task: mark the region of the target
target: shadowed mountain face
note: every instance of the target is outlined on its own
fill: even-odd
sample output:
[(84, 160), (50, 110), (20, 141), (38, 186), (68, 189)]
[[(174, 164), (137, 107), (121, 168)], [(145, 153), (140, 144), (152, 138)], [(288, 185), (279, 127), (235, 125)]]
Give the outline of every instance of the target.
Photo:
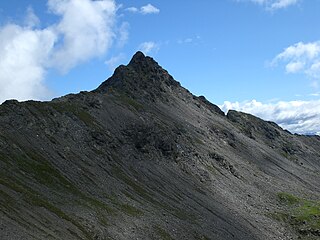
[(320, 138), (316, 136), (303, 136), (293, 135), (271, 122), (267, 122), (248, 114), (232, 111), (225, 115), (219, 108), (202, 97), (196, 97), (186, 90), (152, 59), (138, 51), (127, 66), (119, 66), (112, 77), (103, 83), (94, 91), (68, 95), (49, 102), (27, 102), (7, 101), (0, 106), (0, 239), (222, 239), (318, 239), (320, 235)]

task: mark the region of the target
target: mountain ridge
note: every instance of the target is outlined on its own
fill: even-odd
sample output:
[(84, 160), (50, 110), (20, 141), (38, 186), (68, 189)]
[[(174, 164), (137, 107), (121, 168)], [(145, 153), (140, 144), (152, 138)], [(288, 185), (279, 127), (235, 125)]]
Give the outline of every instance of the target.
[(219, 107), (209, 102), (202, 96), (196, 98), (154, 60), (138, 51), (127, 66), (119, 66), (113, 75), (93, 91), (67, 95), (48, 102), (27, 102), (7, 101), (0, 106), (0, 239), (211, 239), (317, 239), (319, 231), (316, 213), (304, 218), (296, 213), (298, 208), (308, 209), (305, 203), (317, 207), (320, 195), (318, 183), (320, 179), (320, 138), (316, 136), (298, 136), (285, 131), (275, 124), (241, 112), (229, 111), (226, 116)]

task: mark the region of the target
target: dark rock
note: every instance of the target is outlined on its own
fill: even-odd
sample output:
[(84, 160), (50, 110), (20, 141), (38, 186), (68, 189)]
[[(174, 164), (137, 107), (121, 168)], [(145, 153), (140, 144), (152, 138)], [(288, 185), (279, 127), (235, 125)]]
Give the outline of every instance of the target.
[(209, 110), (210, 108), (210, 110), (223, 116), (225, 116), (224, 112), (216, 105), (215, 105), (210, 102), (203, 96), (199, 96), (198, 99), (208, 107)]

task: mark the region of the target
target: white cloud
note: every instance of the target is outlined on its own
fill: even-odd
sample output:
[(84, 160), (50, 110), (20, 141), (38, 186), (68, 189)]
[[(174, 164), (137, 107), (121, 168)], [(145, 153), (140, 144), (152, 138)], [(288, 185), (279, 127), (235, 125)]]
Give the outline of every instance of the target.
[(307, 69), (306, 73), (313, 77), (314, 78), (318, 78), (316, 79), (320, 78), (320, 59), (318, 59), (313, 63), (312, 63), (311, 67), (308, 69)]
[(48, 99), (48, 91), (44, 84), (44, 80), (47, 70), (53, 67), (65, 72), (76, 65), (86, 61), (94, 57), (100, 56), (106, 52), (111, 45), (114, 35), (113, 30), (116, 11), (115, 1), (111, 0), (102, 0), (98, 1), (86, 0), (49, 0), (48, 5), (49, 9), (52, 13), (61, 17), (57, 23), (42, 29), (38, 27), (41, 23), (30, 7), (27, 11), (27, 14), (24, 26), (13, 24), (8, 24), (0, 27), (0, 102), (12, 98), (20, 100), (37, 99)]
[(140, 13), (145, 15), (148, 14), (158, 14), (160, 11), (161, 10), (151, 4), (146, 4), (148, 5), (143, 6), (139, 9), (136, 7), (129, 7), (124, 10), (134, 13)]
[(193, 37), (189, 37), (177, 40), (177, 43), (180, 44), (190, 44), (192, 43), (193, 45), (197, 45), (201, 43), (201, 37), (198, 35), (197, 35)]
[(276, 65), (280, 63), (285, 63), (285, 68), (287, 73), (297, 73), (301, 72), (313, 78), (318, 79), (320, 78), (320, 40), (315, 42), (307, 43), (300, 42), (288, 47), (282, 52), (275, 57), (272, 61), (272, 65)]
[(320, 96), (320, 92), (317, 92), (309, 94), (309, 96), (316, 97)]
[(148, 5), (142, 6), (140, 10), (142, 14), (157, 14), (161, 11), (159, 9), (154, 6), (150, 4), (146, 4)]
[(135, 13), (139, 11), (139, 9), (135, 7), (128, 7), (130, 8), (126, 8), (125, 10), (130, 12)]
[(154, 42), (150, 41), (148, 42), (144, 42), (139, 45), (138, 50), (142, 51), (143, 53), (148, 54), (151, 52), (157, 52), (159, 49), (159, 44), (158, 44)]
[(115, 71), (114, 70), (125, 58), (126, 57), (124, 53), (120, 53), (119, 55), (113, 56), (111, 58), (106, 61), (105, 62), (105, 63), (111, 71)]
[(118, 31), (118, 40), (117, 44), (120, 48), (124, 46), (127, 42), (129, 37), (129, 32), (130, 24), (127, 22), (123, 22), (120, 27)]
[(271, 10), (275, 10), (282, 9), (295, 5), (300, 1), (298, 0), (237, 0), (242, 2), (245, 1), (249, 1), (254, 3), (265, 7), (266, 9)]
[(317, 57), (319, 56), (320, 50), (320, 42), (316, 42), (308, 43), (299, 42), (287, 48), (281, 53), (277, 56), (277, 59), (285, 59), (283, 60), (290, 59), (299, 59), (312, 60)]
[(293, 5), (297, 4), (298, 0), (276, 0), (278, 1), (273, 1), (273, 2), (270, 7), (272, 8), (270, 9), (277, 9), (286, 8), (292, 5)]
[(231, 109), (248, 113), (252, 114), (261, 118), (265, 120), (272, 121), (276, 122), (282, 127), (294, 133), (305, 134), (320, 134), (320, 100), (300, 101), (291, 101), (287, 102), (281, 101), (274, 103), (264, 103), (253, 100), (252, 101), (240, 102), (242, 103), (236, 102), (232, 103), (227, 101), (222, 105), (220, 106), (222, 110), (226, 112)]
[(193, 38), (187, 38), (183, 39), (179, 39), (178, 42), (177, 40), (178, 44), (191, 43), (194, 41)]
[(27, 26), (31, 28), (38, 26), (40, 24), (40, 20), (39, 19), (35, 14), (32, 7), (28, 7), (27, 10), (27, 14), (25, 20), (26, 27)]
[(302, 70), (303, 69), (305, 64), (304, 63), (304, 62), (297, 61), (295, 62), (291, 62), (286, 65), (286, 72), (289, 73), (296, 73)]
[(56, 36), (51, 30), (35, 30), (28, 27), (23, 27), (13, 24), (4, 26), (0, 30), (0, 73), (0, 102), (3, 102), (4, 100), (13, 98), (21, 100), (34, 99), (42, 99), (47, 93), (43, 83), (43, 80), (45, 76), (45, 70), (49, 55), (52, 53), (53, 47), (56, 40)]
[(76, 65), (94, 57), (104, 54), (111, 45), (114, 36), (113, 29), (116, 10), (115, 2), (111, 0), (98, 1), (82, 0), (49, 0), (48, 3), (49, 9), (55, 14), (61, 16), (61, 21), (55, 26), (55, 30), (62, 38), (62, 46), (54, 52), (52, 64), (64, 72), (67, 71)]

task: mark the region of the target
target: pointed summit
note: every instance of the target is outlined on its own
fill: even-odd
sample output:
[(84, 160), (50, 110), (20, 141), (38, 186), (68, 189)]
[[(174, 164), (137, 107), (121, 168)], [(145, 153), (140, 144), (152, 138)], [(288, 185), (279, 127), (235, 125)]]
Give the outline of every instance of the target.
[(164, 71), (165, 71), (152, 57), (146, 56), (140, 51), (139, 51), (135, 53), (132, 58), (128, 65), (128, 67), (130, 67), (134, 68), (134, 70), (140, 73), (155, 73), (160, 74)]
[(133, 56), (131, 60), (127, 66), (122, 65), (117, 68), (114, 73), (112, 77), (111, 77), (100, 85), (96, 91), (101, 92), (108, 92), (108, 89), (111, 87), (132, 96), (134, 95), (138, 96), (149, 95), (159, 95), (166, 90), (166, 86), (173, 86), (177, 87), (180, 86), (179, 82), (175, 81), (171, 75), (156, 62), (152, 57), (146, 56), (140, 51), (137, 51)]
[(133, 56), (129, 64), (130, 66), (130, 64), (134, 64), (137, 63), (142, 62), (144, 61), (146, 57), (141, 51), (137, 51)]

